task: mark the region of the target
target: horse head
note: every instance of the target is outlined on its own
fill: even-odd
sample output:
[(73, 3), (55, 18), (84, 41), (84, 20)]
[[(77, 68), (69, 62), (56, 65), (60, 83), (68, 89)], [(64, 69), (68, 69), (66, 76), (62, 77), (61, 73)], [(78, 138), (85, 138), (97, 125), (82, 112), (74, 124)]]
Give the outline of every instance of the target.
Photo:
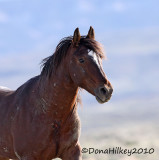
[(101, 46), (95, 39), (94, 29), (91, 26), (87, 35), (88, 36), (80, 36), (80, 33), (78, 28), (74, 31), (73, 40), (72, 38), (72, 43), (70, 46), (69, 51), (70, 56), (68, 56), (69, 71), (71, 78), (75, 84), (82, 88), (86, 90), (93, 95), (94, 95), (99, 103), (104, 103), (108, 101), (111, 97), (113, 90), (111, 83), (108, 80), (105, 73), (104, 73), (102, 65), (102, 60), (104, 56)]

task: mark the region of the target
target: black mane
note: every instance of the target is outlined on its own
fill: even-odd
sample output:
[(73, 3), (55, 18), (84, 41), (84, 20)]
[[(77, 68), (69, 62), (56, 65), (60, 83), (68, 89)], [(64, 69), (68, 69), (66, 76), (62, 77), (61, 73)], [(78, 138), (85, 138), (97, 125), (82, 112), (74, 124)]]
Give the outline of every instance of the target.
[[(41, 75), (45, 75), (50, 77), (51, 76), (53, 72), (60, 64), (63, 58), (66, 56), (68, 48), (69, 48), (72, 42), (73, 38), (74, 37), (70, 36), (62, 39), (57, 46), (55, 51), (54, 54), (42, 60), (42, 70)], [(92, 39), (86, 38), (86, 36), (82, 36), (80, 40), (79, 45), (80, 46), (82, 45), (91, 50), (97, 54), (102, 58), (104, 57), (104, 55), (100, 44), (96, 41)]]

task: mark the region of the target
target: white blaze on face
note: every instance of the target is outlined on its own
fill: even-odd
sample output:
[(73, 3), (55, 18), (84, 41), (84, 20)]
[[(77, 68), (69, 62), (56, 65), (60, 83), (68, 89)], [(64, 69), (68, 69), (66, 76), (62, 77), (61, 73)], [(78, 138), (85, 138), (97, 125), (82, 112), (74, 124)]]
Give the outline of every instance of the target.
[(99, 60), (98, 62), (98, 58), (95, 52), (91, 51), (87, 54), (92, 57), (94, 61), (98, 66), (99, 67), (100, 67)]

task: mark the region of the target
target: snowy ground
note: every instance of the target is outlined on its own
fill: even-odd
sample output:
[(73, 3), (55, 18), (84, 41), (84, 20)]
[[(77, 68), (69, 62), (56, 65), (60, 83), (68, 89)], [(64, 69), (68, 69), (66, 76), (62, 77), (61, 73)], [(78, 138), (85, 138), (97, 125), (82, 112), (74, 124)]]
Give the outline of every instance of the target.
[[(150, 148), (152, 152), (154, 148), (154, 153), (150, 154), (137, 154), (133, 154), (129, 157), (128, 154), (100, 154), (90, 153), (92, 154), (87, 153), (83, 154), (83, 159), (86, 160), (157, 160), (159, 153), (159, 122), (158, 124), (159, 118), (159, 109), (158, 98), (152, 98), (150, 99), (133, 99), (135, 100), (130, 99), (125, 101), (120, 101), (109, 103), (104, 106), (85, 107), (82, 109), (80, 109), (80, 114), (82, 125), (82, 133), (80, 139), (80, 141), (82, 148), (93, 148), (103, 150), (111, 148), (121, 147), (123, 149), (134, 149), (132, 148), (140, 149), (139, 152), (143, 151), (139, 148), (145, 149), (146, 147), (148, 151)], [(92, 152), (92, 149), (89, 151)]]

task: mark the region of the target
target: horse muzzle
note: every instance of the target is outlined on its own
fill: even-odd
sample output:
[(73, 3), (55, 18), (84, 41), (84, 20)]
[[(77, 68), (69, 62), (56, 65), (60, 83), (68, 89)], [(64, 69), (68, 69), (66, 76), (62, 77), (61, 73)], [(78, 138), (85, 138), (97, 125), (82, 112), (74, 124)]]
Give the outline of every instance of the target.
[(100, 104), (101, 102), (101, 104), (109, 101), (111, 97), (113, 92), (113, 88), (112, 87), (108, 87), (104, 85), (104, 86), (96, 88), (94, 91), (96, 99)]

